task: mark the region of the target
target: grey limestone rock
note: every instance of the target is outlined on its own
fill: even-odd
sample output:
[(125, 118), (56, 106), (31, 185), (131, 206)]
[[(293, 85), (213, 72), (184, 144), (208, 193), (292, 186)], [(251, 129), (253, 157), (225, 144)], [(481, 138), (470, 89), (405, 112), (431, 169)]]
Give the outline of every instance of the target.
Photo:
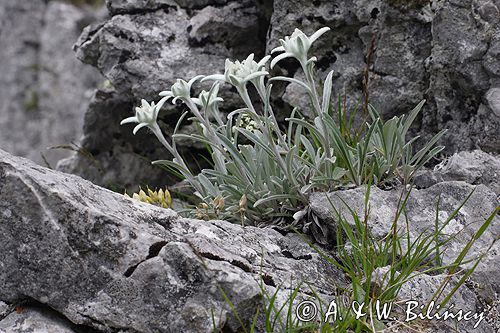
[[(500, 26), (499, 1), (480, 0), (454, 1), (368, 1), (286, 0), (275, 1), (267, 47), (268, 52), (278, 44), (278, 39), (291, 34), (296, 26), (309, 34), (323, 26), (330, 26), (333, 30), (321, 38), (313, 48), (312, 53), (318, 56), (317, 67), (321, 76), (325, 77), (328, 71), (334, 70), (333, 96), (346, 94), (350, 105), (354, 106), (362, 95), (364, 70), (368, 67), (370, 76), (369, 91), (370, 101), (386, 119), (407, 112), (422, 99), (427, 99), (428, 103), (424, 108), (421, 120), (417, 122), (414, 131), (428, 137), (444, 128), (450, 129), (443, 140), (449, 152), (480, 147), (484, 150), (497, 152), (499, 146), (500, 119), (495, 113), (493, 88), (497, 87), (499, 79), (499, 58), (498, 45)], [(309, 104), (302, 97), (304, 92), (290, 84), (282, 97), (289, 104), (307, 109)], [(298, 65), (291, 61), (281, 63), (282, 70), (294, 74)], [(372, 38), (376, 41), (372, 63), (366, 64)]]
[(496, 87), (492, 88), (487, 92), (486, 97), (489, 106), (494, 113), (499, 117), (500, 117), (500, 88)]
[(85, 116), (85, 121), (83, 129), (84, 135), (78, 146), (74, 147), (75, 151), (74, 156), (60, 161), (57, 166), (58, 170), (78, 175), (97, 184), (123, 193), (123, 191), (136, 192), (139, 184), (157, 185), (162, 187), (175, 181), (167, 172), (158, 167), (153, 167), (150, 160), (143, 155), (147, 154), (161, 157), (165, 152), (163, 148), (148, 131), (139, 131), (135, 137), (127, 126), (120, 126), (119, 119), (123, 119), (129, 116), (132, 105), (127, 99), (123, 99), (113, 88), (103, 88), (95, 92)]
[[(203, 46), (205, 51), (224, 52), (229, 56), (229, 54), (238, 59), (244, 59), (251, 53), (257, 53), (262, 56), (262, 50), (264, 45), (262, 33), (267, 31), (262, 31), (260, 16), (263, 16), (253, 0), (247, 0), (239, 2), (232, 2), (223, 7), (207, 6), (197, 12), (190, 20), (189, 42), (193, 46)], [(221, 50), (221, 46), (225, 47)]]
[(439, 182), (454, 180), (461, 180), (471, 184), (483, 184), (489, 187), (495, 194), (500, 195), (500, 158), (494, 154), (489, 154), (480, 150), (463, 151), (453, 155), (436, 166), (433, 170), (427, 169), (418, 172), (415, 178), (415, 184), (421, 188), (426, 188)]
[(1, 55), (0, 70), (2, 74), (0, 78), (0, 98), (3, 102), (0, 106), (1, 147), (13, 153), (39, 159), (39, 155), (32, 152), (33, 146), (39, 139), (41, 129), (38, 129), (39, 119), (31, 120), (33, 116), (29, 113), (38, 111), (38, 91), (35, 83), (37, 74), (39, 47), (38, 33), (42, 25), (46, 4), (41, 1), (3, 1), (0, 5), (0, 20), (1, 24), (0, 33), (0, 43)]
[(11, 306), (10, 306), (4, 302), (0, 301), (0, 320), (7, 316), (13, 310)]
[(161, 9), (167, 9), (170, 7), (174, 7), (177, 5), (175, 0), (107, 0), (106, 3), (108, 9), (111, 14), (118, 14), (136, 12), (140, 12), (153, 11)]
[(0, 70), (2, 74), (0, 80), (0, 144), (2, 148), (40, 163), (44, 163), (41, 154), (44, 154), (48, 163), (54, 166), (57, 160), (69, 154), (62, 150), (46, 150), (52, 146), (66, 144), (80, 139), (83, 117), (92, 90), (100, 79), (100, 74), (93, 68), (82, 64), (75, 58), (71, 49), (83, 26), (97, 19), (100, 14), (92, 10), (57, 1), (5, 0), (0, 3)]
[(0, 266), (0, 300), (13, 304), (25, 301), (35, 301), (53, 309), (75, 324), (89, 326), (104, 332), (122, 329), (139, 332), (212, 332), (211, 308), (215, 312), (217, 326), (237, 331), (238, 324), (219, 289), (222, 288), (243, 318), (251, 318), (262, 301), (260, 280), (270, 289), (281, 287), (284, 294), (291, 281), (310, 281), (319, 292), (328, 294), (346, 283), (342, 274), (305, 243), (292, 235), (283, 235), (274, 230), (240, 226), (221, 221), (200, 221), (180, 218), (175, 212), (144, 204), (96, 186), (78, 177), (50, 170), (0, 151), (0, 234), (2, 234)]
[[(154, 160), (169, 158), (168, 154), (153, 136), (144, 131), (139, 132), (137, 136), (132, 136), (130, 125), (119, 128), (118, 124), (123, 118), (131, 116), (142, 98), (149, 100), (158, 100), (160, 91), (169, 89), (178, 77), (187, 80), (199, 74), (223, 73), (226, 56), (246, 57), (250, 49), (262, 56), (265, 45), (264, 41), (259, 39), (262, 34), (261, 15), (255, 2), (247, 0), (224, 5), (220, 2), (210, 2), (211, 6), (198, 9), (198, 5), (186, 9), (183, 4), (170, 6), (166, 1), (147, 2), (141, 1), (107, 1), (108, 7), (113, 15), (106, 23), (89, 26), (85, 29), (76, 45), (76, 54), (79, 59), (98, 68), (107, 79), (108, 88), (97, 92), (87, 113), (81, 147), (90, 152), (102, 167), (103, 172), (97, 172), (80, 153), (60, 163), (58, 169), (80, 175), (100, 185), (115, 188), (136, 190), (138, 185), (163, 186), (176, 181), (164, 171), (148, 164)], [(177, 120), (184, 110), (182, 106), (167, 104), (160, 114), (160, 122), (167, 135), (172, 132)], [(195, 166), (205, 148), (188, 141), (179, 145), (185, 148), (185, 155), (190, 156)], [(226, 108), (242, 105), (226, 85), (220, 93), (225, 100)], [(183, 125), (180, 130), (185, 133), (193, 133), (193, 126)], [(108, 91), (112, 86), (113, 95), (101, 91)], [(110, 135), (115, 135), (114, 140), (109, 140)], [(202, 85), (206, 90), (210, 83)]]
[(183, 8), (194, 9), (201, 9), (207, 6), (214, 5), (223, 5), (229, 2), (231, 0), (106, 0), (107, 6), (111, 14), (117, 14), (137, 12), (154, 11), (158, 9), (164, 9), (170, 7), (175, 7), (179, 6)]
[[(398, 221), (398, 228), (400, 233), (409, 233), (410, 242), (422, 234), (428, 233), (435, 229), (437, 203), (439, 198), (439, 209), (437, 213), (439, 225), (445, 222), (454, 210), (458, 208), (470, 193), (474, 192), (458, 213), (442, 231), (443, 235), (457, 235), (446, 245), (442, 260), (444, 264), (451, 264), (474, 234), (495, 210), (499, 203), (497, 196), (493, 191), (484, 185), (473, 186), (462, 181), (449, 181), (438, 183), (426, 189), (413, 189), (409, 196), (406, 209), (406, 215), (402, 214)], [(315, 193), (311, 195), (310, 206), (313, 212), (322, 219), (330, 231), (330, 237), (334, 237), (335, 228), (338, 218), (332, 206), (354, 227), (354, 221), (346, 206), (351, 207), (361, 218), (364, 213), (365, 187), (360, 187), (355, 189), (338, 191), (330, 193)], [(472, 258), (489, 250), (476, 269), (473, 276), (482, 282), (485, 289), (493, 288), (498, 294), (498, 283), (499, 273), (497, 268), (500, 252), (499, 244), (495, 241), (500, 233), (499, 215), (495, 215), (490, 226), (486, 231), (475, 243), (469, 252), (467, 258)], [(369, 201), (370, 212), (368, 227), (375, 238), (380, 239), (386, 236), (391, 230), (395, 217), (402, 188), (386, 191), (372, 186)], [(471, 262), (465, 266), (471, 267)]]
[(0, 333), (37, 333), (41, 332), (74, 333), (82, 332), (73, 329), (76, 325), (73, 324), (53, 311), (47, 309), (34, 307), (21, 308), (18, 312), (13, 312), (0, 321)]
[[(191, 15), (185, 9), (173, 7), (136, 13), (126, 13), (112, 16), (104, 25), (86, 28), (76, 46), (77, 55), (82, 61), (96, 66), (118, 91), (136, 102), (142, 98), (151, 99), (158, 99), (158, 93), (163, 90), (168, 90), (175, 79), (180, 78), (188, 80), (196, 74), (209, 74), (223, 71), (225, 58), (231, 56), (231, 49), (242, 45), (251, 30), (257, 26), (258, 18), (253, 4), (253, 16), (242, 17), (252, 13), (252, 4), (244, 1), (245, 6), (234, 3), (220, 8), (208, 7)], [(239, 35), (239, 40), (223, 39), (224, 31), (219, 38), (211, 34), (210, 38), (214, 38), (206, 51), (202, 40), (206, 38), (209, 31), (218, 31), (222, 29), (232, 34), (232, 38)], [(207, 21), (218, 29), (210, 30)], [(193, 46), (190, 40), (195, 40), (198, 45)], [(223, 22), (220, 18), (221, 15), (227, 17)], [(222, 44), (217, 48), (213, 44)]]
[[(493, 328), (496, 323), (491, 323), (490, 313), (477, 301), (477, 297), (472, 289), (465, 287), (458, 288), (446, 305), (442, 307), (440, 303), (453, 289), (456, 285), (458, 278), (451, 278), (440, 297), (433, 298), (443, 282), (449, 278), (446, 274), (430, 275), (421, 273), (416, 271), (411, 279), (403, 283), (395, 301), (391, 303), (392, 307), (392, 313), (396, 314), (400, 321), (405, 321), (409, 318), (413, 318), (413, 329), (419, 332), (447, 332), (458, 327), (459, 331), (474, 332), (478, 333), (485, 332), (496, 332)], [(442, 314), (446, 309), (451, 313), (455, 313), (460, 310), (477, 316), (457, 323), (451, 320), (440, 320), (435, 318), (431, 320), (423, 321), (415, 321), (414, 315), (421, 313), (427, 315), (427, 310), (422, 310), (420, 306), (429, 304), (432, 298), (434, 302), (428, 313), (433, 316), (437, 313)], [(386, 288), (389, 277), (388, 273), (391, 267), (387, 266), (378, 268), (372, 273), (372, 288)], [(393, 332), (390, 328), (388, 332)]]

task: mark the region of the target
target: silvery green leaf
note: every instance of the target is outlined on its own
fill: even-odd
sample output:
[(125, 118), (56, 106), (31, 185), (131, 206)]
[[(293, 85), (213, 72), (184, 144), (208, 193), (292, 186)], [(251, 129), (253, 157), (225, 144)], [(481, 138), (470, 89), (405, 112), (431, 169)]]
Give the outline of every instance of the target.
[(277, 52), (284, 52), (285, 50), (283, 46), (279, 46), (275, 48), (271, 51), (271, 54)]
[(255, 144), (260, 146), (263, 149), (270, 155), (268, 156), (273, 156), (275, 155), (271, 148), (269, 148), (269, 144), (266, 143), (262, 140), (256, 135), (250, 131), (242, 128), (237, 128), (237, 130)]
[(314, 42), (321, 36), (325, 33), (329, 31), (331, 29), (328, 27), (324, 27), (313, 33), (314, 34), (309, 37), (309, 42), (312, 44)]
[(301, 194), (306, 195), (308, 194), (313, 185), (314, 184), (310, 183), (301, 187), (300, 192)]
[(135, 136), (138, 131), (139, 130), (144, 127), (146, 127), (149, 125), (146, 123), (141, 123), (137, 125), (136, 125), (133, 130), (133, 133)]
[(298, 85), (305, 89), (307, 93), (312, 93), (311, 90), (307, 84), (297, 79), (283, 76), (277, 76), (272, 78), (268, 80), (271, 81), (284, 81), (297, 84)]
[(225, 82), (226, 80), (225, 76), (222, 74), (212, 74), (214, 75), (209, 75), (205, 77), (201, 80), (202, 82), (205, 81), (212, 80), (221, 81)]
[(293, 216), (294, 221), (297, 222), (301, 220), (302, 220), (302, 218), (306, 216), (308, 212), (308, 209), (303, 209), (301, 210), (296, 212)]
[(310, 131), (310, 133), (317, 137), (321, 142), (324, 142), (325, 140), (322, 134), (318, 131), (316, 127), (314, 126), (309, 122), (302, 119), (296, 118), (286, 118), (285, 120), (296, 123), (306, 128)]
[(307, 137), (303, 135), (300, 135), (300, 139), (302, 144), (303, 144), (305, 148), (308, 153), (308, 155), (312, 157), (315, 153), (315, 149), (313, 147), (311, 143)]
[(333, 71), (334, 70), (330, 71), (325, 81), (324, 85), (323, 94), (322, 107), (322, 111), (323, 113), (327, 113), (329, 109), (332, 90)]
[(272, 60), (270, 66), (271, 69), (280, 61), (286, 58), (293, 57), (294, 57), (294, 54), (289, 52), (286, 52), (279, 55)]
[(266, 71), (260, 71), (252, 73), (245, 77), (243, 81), (245, 82), (250, 81), (261, 76), (264, 76), (270, 74)]
[(271, 201), (281, 201), (286, 200), (291, 198), (297, 200), (301, 199), (297, 196), (295, 196), (287, 194), (276, 194), (278, 195), (273, 195), (267, 196), (258, 200), (254, 203), (253, 207), (258, 207), (258, 206)]
[(298, 170), (294, 164), (294, 156), (296, 156), (297, 152), (297, 147), (295, 146), (294, 145), (286, 155), (285, 159), (285, 163), (287, 167), (287, 176), (292, 183), (296, 186), (300, 186), (296, 178), (295, 174), (299, 172), (294, 172), (294, 170)]
[(138, 121), (137, 117), (133, 116), (135, 117), (129, 117), (124, 119), (120, 122), (120, 126), (121, 125), (129, 123), (135, 123), (133, 122), (137, 123)]
[(317, 57), (313, 56), (314, 57), (309, 58), (306, 63), (306, 65), (312, 69), (314, 65), (314, 61), (315, 62), (317, 61)]
[(411, 125), (414, 121), (416, 117), (421, 110), (426, 101), (424, 98), (411, 112), (410, 110), (410, 112), (405, 120), (404, 125), (404, 127), (401, 133), (402, 135), (406, 135), (407, 132)]
[(203, 173), (201, 173), (196, 176), (196, 177), (200, 182), (204, 188), (205, 188), (209, 195), (215, 197), (219, 195), (220, 195), (220, 193), (217, 187), (213, 184), (211, 182)]

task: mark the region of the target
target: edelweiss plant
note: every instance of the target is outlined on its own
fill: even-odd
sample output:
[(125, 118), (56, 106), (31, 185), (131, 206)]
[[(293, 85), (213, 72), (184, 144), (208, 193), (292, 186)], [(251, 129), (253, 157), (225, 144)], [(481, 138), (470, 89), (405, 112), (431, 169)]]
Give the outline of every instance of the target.
[[(406, 142), (405, 134), (424, 103), (422, 102), (406, 117), (395, 117), (386, 122), (381, 120), (375, 109), (371, 108), (372, 123), (366, 125), (367, 131), (357, 140), (348, 140), (334, 119), (334, 108), (331, 100), (333, 71), (328, 74), (322, 88), (318, 89), (319, 84), (314, 67), (317, 58), (309, 55), (310, 48), (316, 40), (330, 29), (324, 26), (309, 37), (296, 28), (292, 35), (280, 40), (281, 46), (274, 49), (272, 53), (282, 52), (270, 62), (271, 68), (286, 58), (294, 58), (299, 62), (305, 74), (305, 81), (283, 76), (270, 77), (266, 68), (271, 56), (266, 56), (257, 63), (252, 53), (243, 62), (226, 60), (224, 74), (197, 76), (187, 82), (179, 78), (171, 89), (160, 93), (161, 98), (158, 104), (142, 101), (142, 107), (136, 108), (136, 116), (125, 119), (122, 123), (138, 123), (134, 129), (134, 134), (143, 127), (148, 127), (171, 154), (174, 159), (152, 162), (168, 168), (187, 180), (203, 204), (197, 208), (198, 214), (212, 215), (208, 208), (217, 202), (217, 217), (244, 223), (249, 221), (253, 224), (268, 223), (279, 218), (290, 223), (293, 214), (307, 206), (309, 194), (314, 191), (327, 191), (346, 184), (360, 185), (369, 181), (379, 185), (397, 179), (402, 183), (408, 183), (416, 171), (444, 147), (433, 147), (444, 132), (440, 132), (421, 150), (413, 155), (412, 144), (416, 138)], [(273, 81), (284, 81), (297, 84), (303, 88), (311, 102), (312, 119), (302, 117), (296, 108), (286, 120), (286, 130), (282, 129), (276, 119), (270, 100)], [(178, 152), (176, 141), (180, 138), (186, 138), (206, 144), (214, 166), (194, 175)], [(189, 109), (179, 119), (169, 143), (164, 136), (156, 121), (161, 107), (169, 99), (182, 101)], [(245, 106), (226, 115), (219, 112), (219, 104), (224, 101), (217, 95), (221, 84), (229, 84), (235, 87)], [(189, 112), (199, 127), (200, 133), (187, 135), (178, 133), (178, 128)], [(214, 81), (210, 89), (202, 91), (197, 97), (191, 96), (191, 86), (198, 80), (205, 82)], [(258, 108), (250, 98), (249, 89), (255, 89), (260, 99)]]

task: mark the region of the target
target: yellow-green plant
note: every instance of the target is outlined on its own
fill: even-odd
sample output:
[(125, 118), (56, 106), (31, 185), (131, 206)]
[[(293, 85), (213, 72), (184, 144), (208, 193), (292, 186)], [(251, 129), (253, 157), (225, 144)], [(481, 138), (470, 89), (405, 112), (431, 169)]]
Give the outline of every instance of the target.
[[(171, 195), (168, 189), (152, 190), (147, 187), (147, 193), (141, 189), (137, 193), (133, 193), (132, 198), (136, 200), (154, 205), (164, 208), (172, 208), (172, 200)], [(130, 196), (125, 192), (125, 196), (130, 198)]]

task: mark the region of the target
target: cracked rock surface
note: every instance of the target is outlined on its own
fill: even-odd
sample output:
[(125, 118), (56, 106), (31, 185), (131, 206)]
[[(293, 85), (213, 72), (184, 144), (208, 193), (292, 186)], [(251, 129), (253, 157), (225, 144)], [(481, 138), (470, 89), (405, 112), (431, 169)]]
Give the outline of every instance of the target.
[[(284, 304), (290, 291), (301, 282), (308, 282), (326, 303), (341, 289), (350, 288), (346, 277), (295, 234), (283, 234), (268, 228), (243, 227), (223, 221), (203, 221), (181, 218), (173, 211), (138, 202), (97, 186), (81, 178), (40, 167), (25, 159), (0, 151), (0, 253), (0, 331), (6, 327), (6, 332), (29, 332), (9, 329), (21, 325), (44, 327), (62, 326), (61, 330), (80, 332), (213, 332), (211, 310), (214, 309), (217, 328), (235, 332), (240, 326), (220, 290), (227, 295), (244, 321), (253, 318), (256, 308), (265, 304), (261, 287), (271, 294), (278, 291), (276, 304)], [(494, 308), (498, 302), (498, 267), (499, 249), (497, 243), (489, 251), (474, 273), (469, 284), (461, 287), (450, 301), (465, 311), (494, 313), (489, 321), (475, 329), (471, 321), (458, 323), (467, 332), (494, 332), (499, 323)], [(409, 230), (411, 237), (434, 228), (435, 200), (440, 194), (441, 202), (438, 217), (441, 224), (475, 186), (462, 181), (444, 181), (427, 188), (413, 191), (408, 202)], [(463, 231), (448, 245), (442, 259), (447, 263), (460, 252), (472, 234), (498, 203), (495, 193), (481, 183), (444, 233)], [(329, 194), (313, 194), (310, 203), (311, 210), (334, 230), (336, 221), (326, 197), (342, 212), (347, 212), (340, 198), (359, 214), (363, 212), (364, 192), (363, 187)], [(376, 238), (384, 236), (391, 227), (400, 189), (387, 191), (372, 187), (370, 228)], [(445, 276), (423, 275), (404, 284), (397, 300), (404, 301), (411, 298), (421, 303), (427, 301)], [(499, 222), (496, 216), (490, 227), (472, 249), (472, 255), (483, 251), (499, 235)], [(448, 332), (454, 324), (426, 322), (427, 332)], [(305, 287), (299, 291), (299, 299), (303, 299), (311, 292)], [(260, 317), (257, 327), (261, 328), (263, 323)]]
[(213, 308), (219, 328), (237, 329), (238, 325), (219, 288), (223, 290), (244, 318), (251, 318), (262, 301), (260, 281), (272, 292), (282, 284), (284, 296), (291, 281), (310, 281), (319, 292), (327, 294), (346, 283), (342, 274), (328, 264), (311, 248), (293, 235), (283, 235), (274, 230), (240, 226), (221, 221), (207, 222), (180, 218), (175, 212), (141, 203), (96, 186), (78, 177), (57, 172), (36, 165), (27, 160), (0, 151), (0, 232), (2, 239), (0, 246), (0, 301), (10, 304), (41, 304), (54, 310), (74, 324), (93, 328), (103, 332), (116, 332), (122, 329), (132, 332), (212, 332), (210, 312)]

